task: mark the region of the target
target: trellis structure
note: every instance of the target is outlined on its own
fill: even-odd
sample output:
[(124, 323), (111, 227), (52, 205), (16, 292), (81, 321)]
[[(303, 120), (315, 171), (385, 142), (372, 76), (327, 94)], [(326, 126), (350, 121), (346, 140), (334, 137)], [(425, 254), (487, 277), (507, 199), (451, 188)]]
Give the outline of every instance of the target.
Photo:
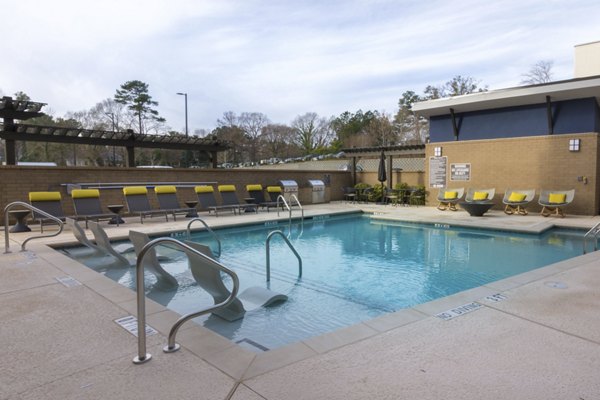
[(217, 167), (217, 153), (231, 148), (227, 143), (212, 137), (207, 138), (161, 135), (136, 134), (131, 130), (120, 132), (71, 128), (55, 126), (45, 126), (22, 123), (15, 123), (15, 119), (21, 121), (45, 115), (40, 110), (46, 103), (14, 100), (10, 97), (1, 97), (0, 102), (0, 118), (3, 118), (3, 122), (0, 126), (0, 138), (5, 140), (6, 165), (16, 165), (16, 141), (29, 141), (63, 143), (87, 145), (114, 146), (119, 146), (127, 148), (127, 167), (135, 167), (135, 148), (155, 148), (181, 150), (202, 151), (210, 154), (213, 168)]

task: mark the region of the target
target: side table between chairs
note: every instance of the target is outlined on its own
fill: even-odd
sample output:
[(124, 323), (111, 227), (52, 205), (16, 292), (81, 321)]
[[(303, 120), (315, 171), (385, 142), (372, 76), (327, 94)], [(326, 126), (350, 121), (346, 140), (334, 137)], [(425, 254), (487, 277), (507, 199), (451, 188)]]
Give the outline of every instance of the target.
[(16, 221), (15, 225), (8, 231), (12, 233), (25, 232), (29, 232), (32, 230), (27, 225), (26, 221), (26, 217), (30, 214), (31, 210), (12, 210), (8, 213), (15, 217)]
[(122, 223), (126, 223), (125, 222), (120, 216), (120, 212), (124, 207), (124, 205), (108, 205), (107, 207), (111, 212), (115, 214), (115, 216), (107, 223), (112, 224), (116, 224), (118, 228), (118, 225)]
[(198, 215), (196, 207), (198, 203), (198, 201), (196, 200), (190, 200), (184, 202), (186, 205), (190, 210), (189, 211), (185, 216), (185, 218), (193, 218), (198, 217)]

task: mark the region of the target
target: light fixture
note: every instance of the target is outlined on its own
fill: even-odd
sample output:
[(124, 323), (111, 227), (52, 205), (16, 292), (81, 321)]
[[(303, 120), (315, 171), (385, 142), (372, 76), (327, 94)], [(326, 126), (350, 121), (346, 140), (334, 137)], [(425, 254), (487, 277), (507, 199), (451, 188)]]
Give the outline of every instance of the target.
[(569, 142), (569, 151), (573, 152), (577, 152), (580, 151), (580, 139), (570, 139)]
[(434, 155), (435, 157), (439, 157), (442, 156), (442, 148), (440, 147), (435, 147), (434, 150)]
[(175, 94), (179, 95), (184, 96), (185, 100), (185, 136), (188, 137), (188, 98), (187, 93), (182, 92), (178, 92)]

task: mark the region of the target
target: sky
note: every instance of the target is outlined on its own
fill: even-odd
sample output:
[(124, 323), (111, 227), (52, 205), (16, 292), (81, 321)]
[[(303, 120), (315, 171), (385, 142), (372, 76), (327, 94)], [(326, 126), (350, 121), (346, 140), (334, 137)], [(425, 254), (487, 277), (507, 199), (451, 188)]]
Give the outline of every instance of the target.
[(375, 110), (394, 115), (403, 92), (410, 90), (420, 94), (427, 85), (440, 85), (458, 75), (469, 76), (491, 90), (517, 86), (533, 65), (540, 60), (553, 61), (553, 80), (573, 79), (574, 45), (600, 40), (600, 2), (596, 0), (517, 0), (495, 1), (469, 0), (373, 0), (369, 1), (307, 0), (118, 0), (91, 1), (71, 0), (0, 0), (3, 17), (0, 26), (0, 95), (11, 95), (22, 90), (35, 101), (49, 104), (42, 110), (60, 118), (68, 112), (87, 110), (103, 100), (114, 97), (116, 90), (126, 81), (139, 80), (145, 82), (160, 114), (172, 129), (183, 131), (185, 126), (185, 99), (176, 92), (188, 93), (188, 116), (190, 133), (197, 129), (213, 130), (225, 111), (265, 113), (272, 123), (289, 124), (298, 116), (312, 111), (323, 117), (337, 116), (346, 111)]

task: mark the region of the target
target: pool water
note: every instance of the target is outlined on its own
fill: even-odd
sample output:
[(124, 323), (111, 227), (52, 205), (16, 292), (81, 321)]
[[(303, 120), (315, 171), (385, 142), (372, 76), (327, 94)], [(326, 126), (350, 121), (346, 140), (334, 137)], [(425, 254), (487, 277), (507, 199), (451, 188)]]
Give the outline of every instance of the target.
[[(551, 230), (539, 235), (384, 221), (362, 216), (324, 217), (301, 224), (270, 226), (259, 225), (218, 230), (223, 246), (220, 262), (237, 272), (240, 280), (240, 292), (251, 286), (265, 287), (288, 296), (288, 301), (248, 312), (242, 320), (228, 322), (214, 315), (199, 317), (195, 321), (238, 343), (257, 351), (271, 349), (350, 325), (393, 311), (410, 307), (576, 256), (582, 253), (582, 232), (570, 230)], [(178, 279), (180, 286), (178, 292), (164, 292), (153, 287), (151, 275), (147, 282), (148, 296), (180, 314), (190, 313), (213, 304), (212, 298), (197, 285), (189, 271), (186, 257), (181, 253), (165, 248), (163, 252), (171, 251), (171, 261), (162, 263), (164, 268)], [(271, 241), (271, 283), (266, 282), (266, 259), (265, 242), (269, 231), (282, 229), (303, 259), (303, 275), (298, 278), (298, 262), (281, 237), (274, 236)], [(103, 270), (95, 259), (93, 267), (130, 288), (135, 286), (135, 272), (133, 268), (126, 270)], [(192, 240), (217, 248), (214, 240), (206, 231), (192, 235)], [(223, 274), (227, 286), (231, 287), (229, 278)], [(81, 260), (89, 265), (91, 260)]]

